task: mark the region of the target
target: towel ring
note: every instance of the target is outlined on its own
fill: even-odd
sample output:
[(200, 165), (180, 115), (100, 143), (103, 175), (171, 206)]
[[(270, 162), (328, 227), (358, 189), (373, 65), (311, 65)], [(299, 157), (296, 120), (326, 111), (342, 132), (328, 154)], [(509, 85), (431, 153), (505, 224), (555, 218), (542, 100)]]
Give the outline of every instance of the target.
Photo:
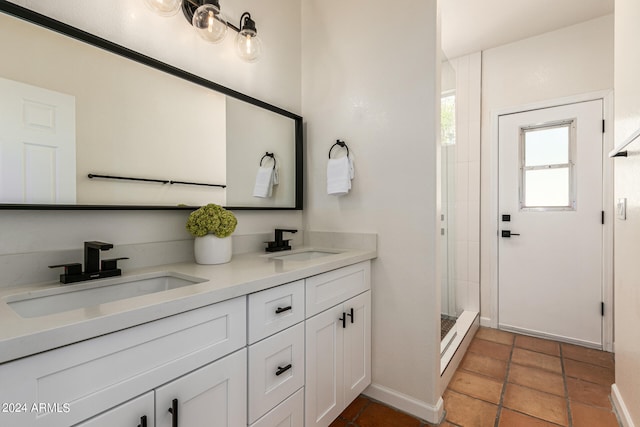
[(267, 157), (268, 157), (272, 158), (274, 163), (273, 168), (274, 170), (276, 167), (276, 161), (274, 153), (272, 153), (266, 152), (265, 155), (263, 155), (260, 161), (260, 166), (262, 166), (263, 160)]
[(344, 141), (338, 140), (331, 146), (328, 156), (330, 160), (331, 158), (331, 153), (333, 149), (335, 146), (339, 146), (346, 149), (347, 153), (347, 157), (349, 157), (349, 149), (347, 145)]

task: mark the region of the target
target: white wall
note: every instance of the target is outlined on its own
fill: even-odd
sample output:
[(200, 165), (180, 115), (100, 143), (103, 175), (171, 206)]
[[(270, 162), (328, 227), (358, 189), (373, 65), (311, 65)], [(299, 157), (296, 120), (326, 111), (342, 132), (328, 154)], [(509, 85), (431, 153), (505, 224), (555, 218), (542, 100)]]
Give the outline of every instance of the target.
[[(627, 198), (627, 220), (615, 220), (615, 329), (616, 381), (614, 389), (614, 402), (618, 396), (628, 412), (621, 411), (621, 405), (617, 405), (625, 427), (632, 425), (640, 426), (640, 339), (638, 339), (638, 326), (640, 322), (640, 295), (639, 291), (640, 265), (637, 260), (640, 249), (640, 156), (640, 141), (636, 141), (628, 147), (629, 157), (615, 159), (615, 198)], [(620, 143), (640, 127), (640, 53), (637, 42), (640, 37), (640, 3), (636, 0), (615, 0), (615, 135), (616, 145)]]
[(492, 126), (491, 117), (492, 111), (548, 100), (613, 88), (613, 15), (608, 15), (590, 21), (506, 45), (483, 51), (482, 56), (482, 104), (481, 179), (481, 315), (483, 324), (490, 324), (493, 296), (490, 292), (492, 277), (491, 266), (495, 261), (490, 250), (495, 238), (495, 226), (497, 219), (493, 217), (490, 195), (498, 190), (492, 187), (491, 174), (498, 166), (491, 150)]
[[(439, 234), (439, 166), (436, 116), (439, 97), (438, 53), (436, 0), (419, 2), (404, 0), (393, 3), (392, 12), (387, 1), (376, 0), (306, 0), (302, 3), (303, 69), (303, 115), (306, 121), (307, 165), (307, 196), (305, 219), (307, 229), (378, 233), (378, 258), (373, 264), (373, 387), (368, 389), (368, 394), (434, 422), (441, 412), (438, 389), (439, 371), (439, 288), (436, 226)], [(355, 177), (350, 194), (342, 197), (328, 196), (326, 192), (326, 167), (328, 150), (337, 138), (346, 141), (355, 159)]]
[[(259, 33), (264, 43), (264, 57), (256, 64), (247, 64), (238, 59), (232, 48), (233, 37), (229, 37), (220, 45), (210, 45), (199, 39), (181, 13), (171, 18), (162, 18), (148, 11), (142, 1), (118, 0), (64, 0), (53, 2), (45, 0), (17, 0), (16, 3), (119, 43), (249, 95), (297, 113), (301, 111), (300, 66), (300, 2), (296, 0), (276, 0), (268, 2), (257, 0), (241, 0), (223, 3), (223, 11), (236, 23), (243, 11), (249, 10), (256, 21)], [(111, 242), (117, 245), (134, 243), (155, 242), (191, 238), (183, 228), (188, 212), (152, 212), (104, 211), (100, 212), (0, 211), (0, 255), (52, 250), (76, 249), (81, 247), (83, 241), (95, 239)], [(275, 226), (302, 228), (302, 212), (251, 212), (239, 211), (237, 234), (272, 231)], [(52, 278), (57, 274), (52, 270)]]

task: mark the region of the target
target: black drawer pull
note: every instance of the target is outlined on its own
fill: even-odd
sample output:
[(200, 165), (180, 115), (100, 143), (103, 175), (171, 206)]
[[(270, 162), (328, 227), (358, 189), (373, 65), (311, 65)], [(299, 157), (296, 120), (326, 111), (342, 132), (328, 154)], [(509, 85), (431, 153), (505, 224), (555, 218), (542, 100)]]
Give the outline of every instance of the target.
[(288, 311), (292, 309), (292, 306), (288, 306), (284, 307), (277, 307), (277, 309), (275, 311), (276, 314), (280, 314), (284, 312)]
[(147, 416), (145, 415), (140, 418), (140, 424), (136, 427), (147, 427)]
[(283, 367), (278, 366), (278, 369), (275, 374), (277, 376), (279, 376), (285, 372), (292, 368), (292, 364), (289, 364)]
[(350, 310), (350, 313), (347, 313), (347, 316), (349, 316), (351, 320), (352, 325), (354, 322), (354, 310), (352, 307)]
[(346, 314), (345, 312), (342, 313), (342, 317), (337, 320), (342, 321), (342, 325), (343, 329), (346, 328)]
[(179, 427), (178, 424), (178, 399), (173, 399), (172, 402), (172, 407), (168, 409), (168, 412), (172, 414), (172, 427)]

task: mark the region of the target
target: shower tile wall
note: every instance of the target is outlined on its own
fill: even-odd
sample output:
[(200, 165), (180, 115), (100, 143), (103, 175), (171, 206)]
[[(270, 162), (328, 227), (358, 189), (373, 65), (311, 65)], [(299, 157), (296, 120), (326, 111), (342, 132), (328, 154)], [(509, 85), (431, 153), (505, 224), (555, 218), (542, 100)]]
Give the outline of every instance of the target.
[(479, 281), (480, 235), (479, 228), (480, 188), (480, 141), (481, 103), (480, 95), (481, 81), (481, 53), (477, 53), (450, 60), (456, 74), (456, 104), (455, 187), (455, 257), (456, 311), (460, 314), (463, 310), (479, 312)]

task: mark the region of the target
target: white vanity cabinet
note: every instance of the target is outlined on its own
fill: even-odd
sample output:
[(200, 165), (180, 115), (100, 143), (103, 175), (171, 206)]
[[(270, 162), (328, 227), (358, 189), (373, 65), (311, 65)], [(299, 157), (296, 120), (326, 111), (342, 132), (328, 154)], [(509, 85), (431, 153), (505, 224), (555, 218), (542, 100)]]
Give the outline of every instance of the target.
[[(0, 365), (0, 402), (25, 403), (27, 411), (0, 415), (0, 424), (15, 427), (67, 427), (84, 421), (111, 409), (115, 415), (120, 410), (119, 405), (146, 393), (246, 346), (246, 297), (240, 297), (172, 316)], [(39, 411), (31, 410), (33, 404), (50, 405)], [(244, 368), (241, 380), (246, 377), (246, 354)], [(237, 427), (231, 424), (218, 424), (222, 426)], [(153, 416), (153, 410), (147, 414), (148, 418)]]
[(307, 311), (320, 310), (329, 302), (338, 303), (306, 320), (306, 340), (305, 427), (325, 427), (330, 425), (333, 421), (371, 382), (371, 323), (370, 262), (365, 262), (306, 279)]
[(327, 427), (371, 381), (371, 322), (370, 261), (364, 261), (291, 282), (93, 338), (0, 364), (0, 402), (10, 404), (11, 413), (0, 413), (0, 425), (15, 427), (200, 427), (204, 426), (225, 427)]

